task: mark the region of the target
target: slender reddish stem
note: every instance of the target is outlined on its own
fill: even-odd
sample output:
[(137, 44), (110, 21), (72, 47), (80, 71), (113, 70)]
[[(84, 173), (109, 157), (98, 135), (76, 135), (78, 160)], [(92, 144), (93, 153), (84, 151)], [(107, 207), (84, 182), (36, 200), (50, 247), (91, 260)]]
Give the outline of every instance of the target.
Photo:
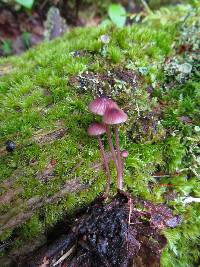
[(123, 162), (126, 160), (122, 159), (121, 158), (122, 162), (122, 175), (124, 172), (124, 167), (125, 163)]
[(119, 136), (118, 127), (116, 124), (114, 127), (115, 135), (115, 139), (117, 154), (118, 171), (118, 178), (117, 183), (118, 189), (122, 190), (123, 184), (123, 170), (121, 156), (120, 145), (119, 140)]
[(106, 125), (106, 132), (108, 140), (109, 147), (112, 155), (112, 158), (114, 162), (117, 172), (118, 172), (118, 164), (115, 151), (112, 141), (112, 139), (110, 129), (108, 125)]
[(103, 144), (101, 139), (99, 135), (98, 137), (98, 142), (100, 149), (101, 154), (103, 163), (104, 163), (106, 174), (106, 193), (105, 191), (106, 196), (109, 195), (110, 187), (110, 182), (111, 178), (109, 177), (111, 177), (109, 168), (108, 161), (106, 157)]

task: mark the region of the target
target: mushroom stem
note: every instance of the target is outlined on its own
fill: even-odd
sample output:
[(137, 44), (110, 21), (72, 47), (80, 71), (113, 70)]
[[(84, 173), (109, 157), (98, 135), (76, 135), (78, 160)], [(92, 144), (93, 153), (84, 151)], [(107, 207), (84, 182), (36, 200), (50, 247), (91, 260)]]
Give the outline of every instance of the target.
[(103, 144), (101, 139), (99, 135), (98, 137), (98, 142), (100, 149), (101, 154), (103, 163), (105, 167), (106, 177), (106, 190), (105, 195), (107, 196), (109, 195), (110, 187), (110, 179), (111, 181), (110, 177), (111, 177), (109, 168), (108, 161), (106, 157)]
[(117, 154), (118, 171), (117, 184), (118, 189), (122, 190), (123, 182), (123, 170), (121, 156), (120, 145), (119, 140), (119, 136), (118, 127), (116, 124), (114, 127), (115, 135), (115, 139)]
[(124, 172), (124, 163), (125, 165), (124, 159), (121, 159), (122, 165), (122, 175)]
[(112, 158), (114, 162), (117, 172), (118, 172), (118, 164), (115, 151), (112, 141), (112, 139), (110, 129), (108, 125), (104, 125), (106, 126), (106, 132), (108, 140), (109, 147), (112, 154)]

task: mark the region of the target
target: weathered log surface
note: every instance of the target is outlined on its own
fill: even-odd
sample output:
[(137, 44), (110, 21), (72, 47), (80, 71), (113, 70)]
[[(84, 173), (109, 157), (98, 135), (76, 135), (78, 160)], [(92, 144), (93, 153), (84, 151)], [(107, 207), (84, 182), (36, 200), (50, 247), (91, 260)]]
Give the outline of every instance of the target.
[[(106, 203), (100, 199), (96, 199), (92, 205), (84, 212), (75, 217), (71, 229), (67, 231), (61, 236), (56, 238), (53, 243), (44, 246), (34, 253), (29, 253), (28, 257), (19, 257), (19, 267), (46, 267), (61, 266), (65, 267), (84, 266), (103, 266), (107, 267), (122, 266), (149, 267), (149, 263), (154, 267), (159, 267), (161, 252), (166, 244), (166, 239), (161, 233), (161, 229), (168, 227), (175, 227), (180, 224), (179, 216), (174, 216), (169, 208), (164, 205), (156, 205), (150, 202), (135, 198), (131, 198), (128, 193), (120, 192), (111, 202)], [(137, 206), (140, 203), (145, 210), (138, 209)], [(177, 222), (174, 225), (168, 225), (172, 220)]]
[(74, 180), (67, 181), (64, 186), (60, 189), (61, 190), (51, 197), (41, 197), (37, 196), (29, 199), (26, 203), (23, 203), (16, 208), (17, 207), (15, 207), (5, 214), (0, 218), (0, 234), (2, 234), (4, 230), (12, 229), (18, 226), (28, 220), (32, 216), (35, 211), (35, 210), (40, 208), (44, 205), (47, 204), (51, 204), (55, 203), (64, 197), (65, 195), (82, 191), (88, 188), (88, 185), (84, 184), (78, 179), (74, 179)]
[[(64, 197), (68, 194), (77, 193), (85, 190), (89, 188), (89, 184), (85, 184), (78, 178), (67, 181), (60, 189), (56, 194), (50, 197), (45, 197), (35, 196), (27, 200), (23, 200), (22, 198), (18, 197), (23, 191), (22, 187), (15, 188), (14, 186), (19, 177), (23, 175), (23, 171), (17, 168), (13, 173), (8, 179), (2, 182), (1, 187), (3, 191), (2, 195), (0, 197), (0, 204), (3, 205), (11, 203), (16, 197), (16, 201), (6, 213), (0, 214), (0, 235), (7, 230), (11, 230), (17, 227), (25, 222), (31, 218), (35, 211), (39, 209), (43, 206), (47, 204), (51, 204), (55, 203)], [(54, 173), (55, 165), (50, 162), (43, 171), (37, 174), (36, 178), (42, 182), (46, 182), (50, 179), (54, 177)], [(63, 131), (49, 133), (46, 135), (43, 134), (34, 139), (41, 143), (48, 142), (52, 141), (52, 139), (61, 137), (67, 132), (62, 130)], [(90, 164), (89, 168), (96, 170), (100, 170), (103, 166), (101, 162), (96, 162)], [(73, 173), (83, 164), (84, 160), (79, 161), (69, 172)], [(109, 151), (106, 156), (109, 161), (111, 158), (111, 154)], [(95, 181), (95, 177), (94, 180), (91, 184)]]
[[(52, 131), (46, 132), (40, 131), (36, 132), (34, 136), (25, 142), (27, 143), (23, 145), (21, 144), (17, 144), (16, 149), (20, 149), (25, 146), (29, 146), (33, 144), (34, 143), (36, 143), (42, 146), (43, 145), (48, 143), (49, 144), (53, 142), (66, 136), (68, 130), (62, 127), (57, 128), (59, 129), (55, 129)], [(9, 153), (6, 149), (6, 144), (3, 144), (0, 148), (0, 156), (2, 157), (8, 154)]]

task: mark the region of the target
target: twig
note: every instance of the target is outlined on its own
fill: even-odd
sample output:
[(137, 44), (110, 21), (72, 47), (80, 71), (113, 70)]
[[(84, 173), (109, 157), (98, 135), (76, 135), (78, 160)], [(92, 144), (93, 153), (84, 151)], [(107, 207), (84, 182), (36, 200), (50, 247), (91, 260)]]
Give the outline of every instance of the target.
[(128, 221), (129, 225), (131, 224), (131, 220), (132, 208), (132, 198), (129, 198), (128, 203), (129, 201), (129, 217)]
[(131, 220), (132, 208), (132, 199), (131, 196), (128, 200), (129, 209), (128, 224), (128, 230), (126, 235), (127, 245), (127, 252), (129, 249), (129, 245), (128, 238), (129, 232), (129, 228), (131, 224)]
[(75, 245), (73, 245), (66, 253), (62, 255), (63, 256), (59, 258), (53, 265), (54, 266), (58, 265), (59, 264), (64, 261), (64, 260), (72, 254), (75, 248)]

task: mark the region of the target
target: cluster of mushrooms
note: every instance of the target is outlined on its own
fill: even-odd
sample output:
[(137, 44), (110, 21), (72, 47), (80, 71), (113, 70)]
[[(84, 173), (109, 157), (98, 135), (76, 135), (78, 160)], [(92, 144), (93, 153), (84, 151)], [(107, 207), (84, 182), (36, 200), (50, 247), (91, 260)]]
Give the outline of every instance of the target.
[[(102, 159), (104, 168), (106, 173), (106, 189), (105, 196), (109, 196), (110, 186), (110, 178), (111, 178), (108, 161), (101, 138), (101, 135), (106, 133), (108, 141), (109, 147), (112, 157), (117, 173), (117, 189), (122, 190), (123, 184), (123, 167), (122, 158), (126, 158), (128, 155), (128, 151), (121, 151), (120, 148), (119, 137), (119, 133), (118, 129), (120, 124), (126, 122), (128, 118), (127, 114), (122, 110), (118, 106), (114, 101), (106, 97), (99, 97), (90, 102), (89, 107), (89, 111), (95, 114), (102, 116), (102, 123), (95, 122), (90, 125), (88, 129), (88, 135), (97, 137), (100, 149)], [(113, 144), (111, 130), (110, 128), (112, 125), (114, 129), (116, 151)]]

